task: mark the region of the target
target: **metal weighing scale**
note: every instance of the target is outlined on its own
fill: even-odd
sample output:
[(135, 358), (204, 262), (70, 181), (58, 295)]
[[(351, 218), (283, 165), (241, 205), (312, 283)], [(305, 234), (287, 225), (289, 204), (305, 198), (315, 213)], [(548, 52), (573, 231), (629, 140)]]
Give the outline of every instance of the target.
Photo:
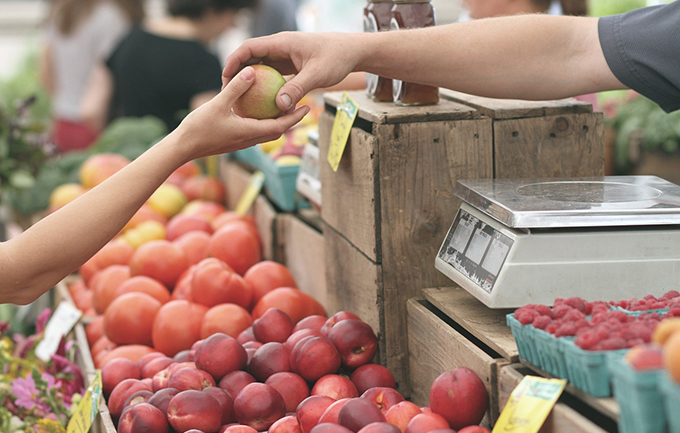
[(588, 300), (618, 300), (650, 294), (658, 296), (670, 290), (680, 290), (680, 186), (654, 176), (613, 176), (592, 178), (546, 179), (482, 179), (457, 181), (454, 192), (463, 202), (437, 255), (435, 267), (491, 308), (513, 308), (532, 303), (552, 305), (556, 297), (578, 296)]

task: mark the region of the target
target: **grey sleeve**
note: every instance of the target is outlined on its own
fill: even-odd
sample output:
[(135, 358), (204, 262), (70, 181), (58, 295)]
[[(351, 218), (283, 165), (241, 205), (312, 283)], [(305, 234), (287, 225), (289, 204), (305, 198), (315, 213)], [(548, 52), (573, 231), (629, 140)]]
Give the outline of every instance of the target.
[(680, 109), (680, 0), (666, 5), (642, 8), (623, 14), (600, 18), (598, 28), (600, 42), (607, 62), (614, 75), (625, 85), (659, 104), (661, 108), (668, 112)]
[(252, 25), (252, 37), (256, 37), (269, 35), (283, 31), (293, 31), (297, 30), (296, 18), (297, 0), (261, 0), (258, 9), (256, 9)]

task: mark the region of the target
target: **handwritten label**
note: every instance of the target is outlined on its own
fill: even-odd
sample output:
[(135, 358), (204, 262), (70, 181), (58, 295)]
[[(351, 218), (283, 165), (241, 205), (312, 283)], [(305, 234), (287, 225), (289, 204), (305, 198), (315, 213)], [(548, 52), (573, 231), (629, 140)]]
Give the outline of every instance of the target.
[(317, 146), (311, 144), (307, 144), (304, 149), (299, 173), (296, 182), (296, 188), (301, 195), (309, 200), (316, 205), (321, 206), (321, 186), (319, 164), (319, 150)]
[(255, 201), (261, 190), (265, 179), (265, 176), (263, 172), (258, 170), (251, 175), (248, 185), (244, 191), (236, 207), (235, 212), (240, 215), (246, 215)]
[(67, 433), (88, 433), (98, 412), (99, 408), (100, 397), (102, 392), (101, 370), (97, 370), (94, 378), (78, 405), (67, 427)]
[(494, 428), (492, 433), (537, 433), (549, 415), (566, 385), (567, 381), (562, 379), (549, 379), (527, 375), (513, 391)]
[(70, 303), (64, 301), (57, 307), (47, 324), (44, 333), (44, 337), (37, 346), (35, 352), (38, 358), (45, 362), (49, 361), (56, 352), (60, 342), (64, 336), (70, 332), (82, 315), (82, 312)]
[(331, 131), (330, 144), (328, 154), (328, 160), (334, 172), (337, 171), (349, 137), (353, 123), (358, 113), (358, 104), (345, 92), (343, 95), (341, 102), (337, 109), (334, 123)]

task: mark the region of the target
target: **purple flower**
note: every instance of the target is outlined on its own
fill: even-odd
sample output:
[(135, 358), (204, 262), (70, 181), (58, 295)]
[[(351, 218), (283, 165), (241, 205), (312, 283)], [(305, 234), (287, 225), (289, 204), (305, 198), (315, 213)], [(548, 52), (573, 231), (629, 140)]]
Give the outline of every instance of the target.
[(1, 321), (0, 322), (0, 335), (1, 335), (10, 329), (10, 327), (9, 323)]
[(36, 333), (39, 334), (43, 332), (51, 315), (51, 309), (47, 307), (44, 311), (37, 316), (35, 327), (36, 327)]
[(40, 401), (39, 392), (31, 375), (29, 374), (26, 379), (18, 378), (13, 381), (12, 386), (12, 392), (16, 396), (15, 405), (17, 406), (29, 410), (39, 409), (48, 410), (50, 409)]

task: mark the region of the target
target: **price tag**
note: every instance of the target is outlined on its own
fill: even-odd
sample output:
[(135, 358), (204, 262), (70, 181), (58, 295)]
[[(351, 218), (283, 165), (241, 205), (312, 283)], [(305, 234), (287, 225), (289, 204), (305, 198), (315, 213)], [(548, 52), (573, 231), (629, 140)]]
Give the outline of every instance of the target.
[(259, 194), (262, 188), (265, 178), (264, 173), (258, 170), (253, 173), (245, 190), (240, 198), (235, 210), (239, 215), (246, 215)]
[(69, 302), (61, 302), (51, 317), (46, 326), (44, 333), (44, 337), (37, 346), (35, 352), (38, 358), (45, 362), (49, 361), (56, 352), (60, 342), (64, 336), (70, 332), (82, 315), (82, 312)]
[(333, 171), (337, 171), (355, 119), (358, 113), (358, 104), (345, 92), (343, 95), (341, 102), (337, 109), (334, 123), (331, 131), (330, 144), (328, 154), (328, 161), (332, 167)]
[(494, 428), (492, 433), (537, 433), (550, 413), (566, 385), (567, 381), (562, 379), (549, 379), (527, 375), (513, 391)]
[(94, 378), (78, 405), (74, 413), (67, 426), (67, 433), (88, 433), (97, 414), (99, 409), (99, 403), (102, 390), (101, 371), (97, 370)]
[(317, 146), (311, 144), (307, 144), (304, 149), (299, 173), (296, 182), (296, 188), (300, 194), (318, 206), (321, 206), (321, 185), (319, 167), (319, 150)]

